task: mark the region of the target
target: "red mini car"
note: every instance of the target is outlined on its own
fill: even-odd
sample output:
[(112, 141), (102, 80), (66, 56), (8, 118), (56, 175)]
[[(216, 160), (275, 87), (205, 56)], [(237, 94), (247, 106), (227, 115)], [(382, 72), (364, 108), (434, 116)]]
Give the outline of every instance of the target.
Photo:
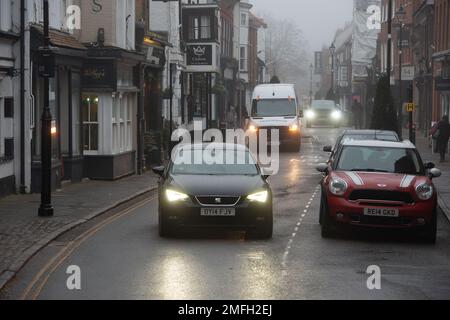
[(335, 235), (339, 228), (345, 225), (365, 227), (400, 229), (409, 229), (417, 231), (424, 241), (430, 243), (436, 243), (437, 221), (437, 199), (436, 188), (431, 180), (440, 176), (441, 172), (431, 163), (423, 163), (419, 154), (414, 145), (408, 141), (402, 142), (370, 141), (347, 141), (343, 145), (332, 164), (321, 164), (317, 167), (318, 171), (323, 173), (320, 219), (323, 237), (331, 237)]

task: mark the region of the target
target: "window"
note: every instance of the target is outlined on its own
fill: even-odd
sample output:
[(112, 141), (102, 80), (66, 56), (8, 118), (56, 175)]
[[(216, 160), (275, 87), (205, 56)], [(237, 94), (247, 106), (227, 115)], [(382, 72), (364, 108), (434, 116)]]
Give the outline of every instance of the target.
[(240, 51), (240, 70), (245, 71), (247, 70), (247, 51), (245, 46), (241, 46)]
[(83, 95), (83, 128), (84, 150), (87, 151), (98, 151), (99, 147), (99, 121), (98, 117), (99, 109), (99, 100), (98, 96), (92, 95)]
[(4, 144), (5, 148), (4, 157), (9, 160), (13, 160), (14, 158), (14, 139), (12, 138), (8, 138), (4, 140)]
[(247, 24), (247, 14), (243, 13), (241, 15), (241, 26), (246, 26)]
[(116, 154), (131, 151), (133, 146), (133, 133), (132, 129), (133, 121), (133, 108), (134, 96), (131, 94), (122, 94), (117, 97), (113, 100), (113, 111), (112, 126), (113, 130), (112, 134), (113, 152)]
[(210, 16), (191, 16), (189, 19), (189, 40), (211, 39), (212, 37), (212, 25), (211, 20), (212, 20)]
[(14, 116), (14, 102), (13, 98), (7, 97), (9, 98), (4, 98), (4, 118), (13, 118)]

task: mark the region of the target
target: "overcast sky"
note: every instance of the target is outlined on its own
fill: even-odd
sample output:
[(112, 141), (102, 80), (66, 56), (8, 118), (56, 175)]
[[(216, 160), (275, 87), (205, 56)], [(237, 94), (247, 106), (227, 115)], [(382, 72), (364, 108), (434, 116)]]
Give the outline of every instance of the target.
[(330, 45), (333, 39), (336, 29), (343, 27), (345, 23), (352, 20), (353, 0), (249, 0), (254, 6), (252, 11), (258, 15), (272, 15), (281, 18), (287, 18), (297, 22), (298, 26), (302, 29), (304, 36), (308, 42), (310, 51), (316, 51), (321, 49), (323, 45)]

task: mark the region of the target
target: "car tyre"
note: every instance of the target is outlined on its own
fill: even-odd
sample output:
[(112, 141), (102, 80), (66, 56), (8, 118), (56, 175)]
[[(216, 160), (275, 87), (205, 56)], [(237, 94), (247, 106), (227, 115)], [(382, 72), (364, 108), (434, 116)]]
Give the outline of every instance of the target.
[(320, 216), (321, 232), (321, 236), (324, 238), (332, 238), (336, 237), (337, 233), (336, 231), (336, 227), (331, 218), (329, 214), (328, 204), (326, 198), (322, 197), (320, 208)]
[(168, 221), (161, 216), (161, 214), (159, 214), (159, 236), (163, 238), (169, 238), (174, 236), (174, 230), (173, 226), (170, 225)]
[(273, 235), (273, 216), (271, 216), (268, 220), (263, 223), (259, 225), (253, 230), (249, 233), (249, 238), (257, 240), (268, 240), (272, 239)]
[(437, 210), (433, 211), (433, 215), (431, 223), (425, 227), (425, 228), (420, 235), (422, 241), (427, 244), (432, 244), (430, 245), (436, 244), (437, 238)]

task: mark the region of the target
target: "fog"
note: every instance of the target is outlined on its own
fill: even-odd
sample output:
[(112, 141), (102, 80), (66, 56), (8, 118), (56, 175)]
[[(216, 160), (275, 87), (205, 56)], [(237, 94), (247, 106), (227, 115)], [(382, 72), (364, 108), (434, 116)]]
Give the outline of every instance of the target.
[(310, 50), (315, 51), (320, 50), (323, 45), (328, 46), (331, 44), (336, 30), (352, 19), (353, 0), (250, 0), (254, 7), (252, 12), (262, 16), (271, 15), (278, 18), (286, 18), (295, 21), (303, 33), (304, 38), (308, 41)]

